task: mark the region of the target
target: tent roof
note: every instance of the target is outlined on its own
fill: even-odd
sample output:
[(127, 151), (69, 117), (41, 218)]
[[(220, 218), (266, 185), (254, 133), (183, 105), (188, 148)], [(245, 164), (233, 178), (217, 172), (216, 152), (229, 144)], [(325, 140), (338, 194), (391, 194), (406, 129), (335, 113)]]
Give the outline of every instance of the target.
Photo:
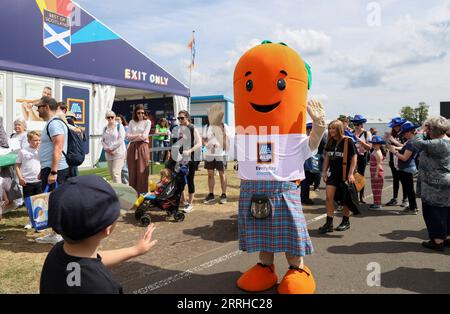
[(166, 94), (188, 96), (189, 92), (187, 87), (133, 46), (114, 32), (77, 4), (73, 2), (75, 13), (75, 23), (69, 23), (68, 13), (60, 8), (66, 8), (70, 0), (16, 0), (14, 1), (0, 1), (0, 35), (0, 42), (2, 46), (0, 50), (0, 69), (45, 76), (95, 83), (105, 84)]

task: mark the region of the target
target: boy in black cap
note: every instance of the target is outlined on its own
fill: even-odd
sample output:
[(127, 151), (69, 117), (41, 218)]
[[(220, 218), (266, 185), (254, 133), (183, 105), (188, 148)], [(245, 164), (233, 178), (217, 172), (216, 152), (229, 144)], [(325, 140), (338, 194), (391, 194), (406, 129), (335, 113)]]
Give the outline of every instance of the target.
[(51, 193), (49, 201), (48, 224), (56, 232), (62, 235), (64, 240), (55, 245), (46, 258), (41, 275), (40, 286), (40, 293), (47, 294), (71, 294), (75, 293), (88, 294), (117, 294), (122, 293), (122, 287), (114, 281), (110, 273), (106, 267), (114, 266), (131, 258), (145, 254), (156, 244), (156, 240), (151, 240), (152, 234), (155, 229), (153, 224), (148, 227), (143, 237), (135, 246), (123, 249), (99, 252), (98, 248), (101, 241), (112, 233), (120, 213), (120, 204), (115, 192), (103, 178), (93, 175), (80, 177), (70, 178), (66, 183)]

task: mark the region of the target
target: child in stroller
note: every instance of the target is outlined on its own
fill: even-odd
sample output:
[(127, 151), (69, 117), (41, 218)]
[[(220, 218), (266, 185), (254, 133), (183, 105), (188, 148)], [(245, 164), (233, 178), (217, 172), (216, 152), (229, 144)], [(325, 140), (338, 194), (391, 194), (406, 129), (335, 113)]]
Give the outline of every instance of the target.
[(150, 211), (161, 210), (165, 210), (168, 216), (173, 216), (176, 222), (182, 222), (185, 218), (185, 214), (178, 210), (182, 192), (186, 183), (186, 171), (184, 167), (177, 164), (167, 163), (165, 169), (161, 170), (161, 178), (157, 185), (157, 188), (154, 193), (148, 193), (139, 197), (135, 205), (136, 209), (135, 214), (135, 218), (144, 226), (148, 226), (151, 222)]

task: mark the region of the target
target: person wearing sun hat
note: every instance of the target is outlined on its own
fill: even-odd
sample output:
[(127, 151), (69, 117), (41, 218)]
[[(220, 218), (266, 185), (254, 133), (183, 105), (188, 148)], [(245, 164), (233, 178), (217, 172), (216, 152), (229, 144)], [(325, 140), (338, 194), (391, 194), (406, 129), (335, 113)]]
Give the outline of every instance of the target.
[(372, 144), (373, 150), (370, 156), (370, 162), (371, 184), (373, 194), (374, 202), (370, 207), (370, 209), (381, 209), (382, 193), (384, 182), (384, 170), (382, 164), (384, 157), (382, 145), (384, 145), (387, 143), (379, 136), (374, 136), (370, 142)]
[[(365, 176), (365, 172), (367, 164), (368, 159), (368, 155), (372, 147), (370, 143), (372, 139), (372, 134), (368, 131), (364, 130), (363, 125), (368, 120), (364, 116), (360, 115), (355, 115), (351, 121), (354, 125), (354, 129), (353, 133), (355, 140), (355, 144), (357, 151), (357, 172), (363, 176)], [(359, 192), (360, 202), (365, 204), (364, 197), (364, 188)]]
[[(404, 142), (403, 137), (399, 136), (401, 130), (401, 126), (408, 120), (400, 117), (394, 117), (388, 125), (389, 128), (391, 128), (391, 132), (386, 135), (386, 139), (388, 144), (399, 147), (402, 147)], [(396, 167), (397, 162), (392, 153), (390, 151), (389, 156), (389, 167), (390, 167), (393, 179), (393, 198), (384, 206), (395, 206), (399, 203), (397, 201), (400, 185), (400, 181), (398, 173), (398, 169)], [(402, 207), (406, 207), (408, 205), (407, 196), (405, 189), (403, 189)]]
[(406, 192), (410, 206), (405, 207), (403, 214), (410, 214), (417, 215), (419, 211), (417, 205), (414, 187), (414, 175), (417, 171), (415, 159), (419, 151), (412, 143), (415, 137), (416, 131), (420, 126), (416, 125), (408, 120), (401, 127), (399, 135), (401, 135), (407, 140), (402, 148), (390, 145), (388, 150), (398, 158), (398, 162), (399, 178), (403, 188)]
[(352, 139), (353, 142), (356, 142), (356, 138), (353, 133), (354, 130), (349, 127), (350, 118), (344, 116), (337, 119), (338, 120), (342, 122), (344, 126), (344, 135)]

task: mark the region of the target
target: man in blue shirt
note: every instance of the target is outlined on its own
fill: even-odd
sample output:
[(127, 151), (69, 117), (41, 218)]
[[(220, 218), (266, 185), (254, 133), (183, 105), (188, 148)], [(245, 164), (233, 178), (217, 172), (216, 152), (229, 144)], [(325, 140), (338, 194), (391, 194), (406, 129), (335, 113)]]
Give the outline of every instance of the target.
[[(69, 167), (64, 156), (63, 151), (67, 152), (68, 127), (63, 121), (57, 118), (56, 113), (58, 106), (56, 100), (50, 97), (44, 96), (41, 100), (37, 107), (39, 115), (43, 120), (47, 122), (42, 132), (41, 139), (41, 145), (39, 151), (39, 155), (41, 166), (40, 178), (44, 190), (49, 184), (49, 191), (56, 189), (56, 184), (60, 185), (64, 184), (69, 177)], [(46, 236), (35, 239), (39, 243), (48, 243), (55, 244), (63, 239), (61, 236), (53, 232)]]
[(39, 156), (41, 164), (41, 177), (43, 189), (50, 184), (50, 190), (55, 188), (54, 183), (57, 182), (59, 186), (67, 180), (69, 174), (68, 165), (64, 156), (63, 151), (67, 151), (67, 142), (68, 130), (67, 126), (64, 122), (57, 118), (56, 113), (58, 105), (55, 99), (48, 97), (43, 97), (38, 105), (39, 116), (47, 122), (42, 132), (41, 139), (41, 144), (39, 152)]

